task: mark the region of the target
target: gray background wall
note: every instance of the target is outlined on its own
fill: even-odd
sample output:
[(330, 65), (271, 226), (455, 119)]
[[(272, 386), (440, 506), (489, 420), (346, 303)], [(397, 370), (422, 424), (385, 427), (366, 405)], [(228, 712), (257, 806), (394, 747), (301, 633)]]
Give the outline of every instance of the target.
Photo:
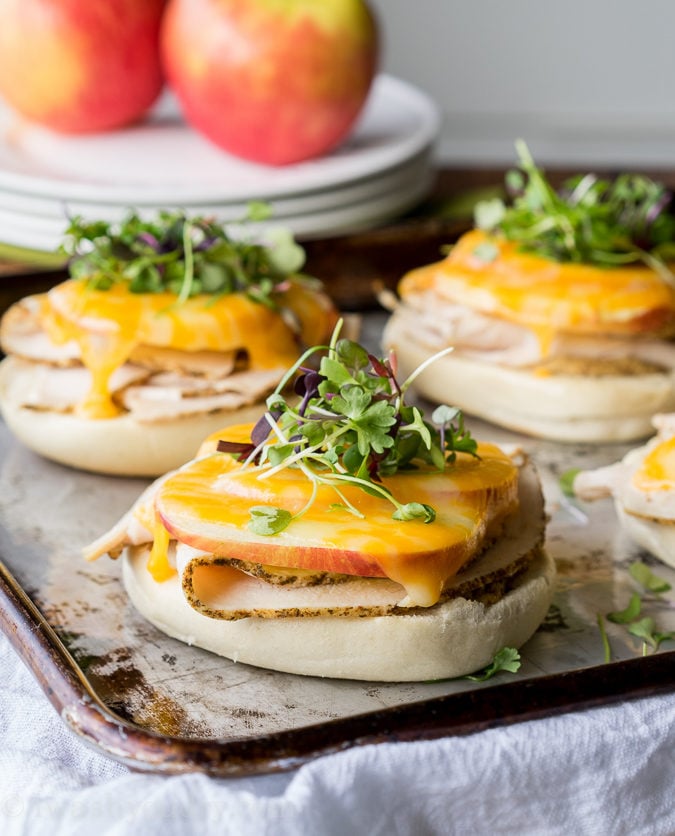
[(457, 163), (501, 163), (513, 160), (513, 139), (522, 135), (539, 161), (675, 166), (675, 0), (468, 0), (371, 0), (383, 33), (382, 69), (416, 84), (434, 97), (443, 112), (443, 129), (438, 151), (441, 160)]

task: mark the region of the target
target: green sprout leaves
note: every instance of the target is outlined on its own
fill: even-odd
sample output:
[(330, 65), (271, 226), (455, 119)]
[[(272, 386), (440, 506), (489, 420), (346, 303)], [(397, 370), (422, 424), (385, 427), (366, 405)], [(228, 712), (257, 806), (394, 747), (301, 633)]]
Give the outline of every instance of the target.
[[(649, 567), (641, 561), (634, 561), (629, 567), (629, 574), (642, 588), (642, 593), (633, 592), (625, 609), (608, 613), (605, 618), (612, 623), (623, 625), (630, 635), (643, 640), (643, 656), (650, 647), (655, 653), (664, 641), (675, 640), (675, 632), (662, 631), (657, 626), (654, 618), (647, 616), (642, 616), (642, 608), (646, 596), (654, 596), (658, 599), (663, 593), (671, 590), (671, 585), (666, 581), (653, 573)], [(611, 649), (605, 628), (603, 616), (599, 614), (597, 618), (603, 644), (605, 662), (609, 662), (611, 658)]]
[(648, 566), (640, 561), (635, 561), (629, 568), (630, 575), (637, 582), (648, 592), (659, 595), (670, 590), (671, 586), (668, 582), (652, 573)]
[(447, 458), (451, 463), (455, 461), (457, 453), (461, 452), (476, 456), (477, 444), (469, 432), (465, 427), (463, 414), (458, 408), (441, 405), (435, 409), (432, 415), (432, 422), (438, 426), (441, 450), (447, 451)]
[(404, 521), (415, 519), (421, 519), (426, 523), (434, 522), (436, 515), (435, 510), (427, 504), (415, 502), (411, 502), (404, 505), (399, 506), (392, 516), (394, 519)]
[[(515, 144), (521, 166), (506, 176), (506, 187), (512, 198), (508, 205), (498, 197), (478, 203), (475, 209), (475, 223), (480, 228), (518, 243), (521, 249), (558, 262), (575, 262), (607, 267), (640, 262), (650, 267), (670, 283), (675, 283), (675, 278), (669, 264), (675, 257), (675, 214), (672, 210), (672, 195), (664, 186), (643, 175), (624, 174), (611, 181), (592, 174), (579, 175), (566, 181), (558, 192), (549, 184), (541, 170), (537, 168), (525, 143), (520, 140)], [(482, 248), (475, 256), (490, 261), (490, 252)]]
[[(496, 675), (502, 672), (516, 673), (520, 670), (521, 664), (521, 657), (517, 649), (510, 647), (504, 647), (496, 652), (491, 662), (484, 668), (472, 674), (468, 674), (452, 678), (448, 681), (459, 680), (467, 680), (477, 682), (483, 682), (493, 678)], [(427, 684), (431, 684), (449, 680), (429, 680)]]
[(373, 401), (373, 396), (359, 385), (351, 385), (343, 388), (342, 394), (336, 394), (331, 401), (332, 408), (337, 415), (343, 416), (347, 432), (354, 432), (357, 449), (360, 455), (365, 458), (371, 451), (377, 454), (383, 454), (385, 450), (394, 446), (395, 440), (389, 432), (391, 427), (396, 423), (396, 414), (390, 403), (384, 400)]
[(633, 593), (627, 607), (621, 611), (611, 612), (607, 614), (607, 619), (613, 623), (622, 624), (626, 624), (632, 622), (640, 615), (642, 603), (642, 599), (638, 593)]
[(581, 472), (581, 468), (572, 468), (563, 472), (558, 479), (560, 489), (563, 495), (567, 497), (575, 497), (574, 486), (574, 481), (577, 475)]
[[(305, 253), (286, 229), (271, 229), (263, 243), (243, 236), (233, 238), (221, 224), (209, 218), (188, 216), (179, 212), (160, 212), (155, 220), (146, 220), (132, 212), (118, 225), (72, 217), (61, 251), (69, 256), (69, 269), (72, 277), (86, 280), (92, 289), (107, 291), (116, 283), (124, 282), (132, 293), (153, 293), (168, 292), (177, 294), (179, 304), (198, 294), (206, 294), (215, 298), (240, 291), (261, 304), (276, 307), (275, 294), (283, 290), (283, 282), (303, 268)], [(244, 222), (265, 220), (271, 212), (265, 204), (250, 204)]]
[(249, 524), (249, 528), (259, 535), (268, 536), (274, 535), (286, 528), (291, 521), (292, 517), (291, 513), (284, 509), (277, 508), (270, 506), (254, 506), (249, 509), (251, 520)]
[(675, 639), (675, 632), (664, 632), (657, 630), (654, 619), (649, 616), (629, 624), (628, 630), (630, 634), (642, 640), (644, 646), (643, 653), (646, 653), (647, 646), (651, 646), (654, 651), (658, 650), (659, 646), (663, 641)]
[(521, 658), (519, 653), (516, 649), (509, 647), (504, 647), (496, 653), (491, 663), (483, 670), (475, 674), (462, 677), (468, 680), (482, 682), (491, 678), (501, 671), (505, 671), (515, 673), (520, 669), (521, 663)]
[[(430, 424), (426, 422), (420, 410), (406, 403), (404, 395), (409, 379), (401, 385), (396, 376), (395, 357), (377, 358), (356, 342), (339, 338), (340, 323), (329, 345), (305, 353), (267, 401), (268, 411), (253, 429), (250, 443), (219, 441), (218, 450), (235, 456), (247, 465), (254, 464), (260, 468), (259, 479), (269, 478), (286, 467), (300, 470), (313, 484), (313, 494), (306, 506), (293, 515), (273, 507), (252, 509), (249, 527), (258, 534), (269, 535), (278, 533), (311, 506), (319, 485), (330, 486), (336, 493), (335, 507), (347, 510), (358, 517), (363, 515), (347, 497), (343, 488), (351, 486), (388, 501), (393, 507), (392, 518), (402, 521), (416, 520), (427, 524), (435, 521), (436, 511), (424, 502), (400, 503), (382, 479), (398, 472), (426, 467), (441, 470), (452, 465), (460, 452), (478, 458), (476, 442), (466, 428), (461, 410), (450, 407), (438, 407)], [(297, 402), (288, 401), (284, 393), (294, 373), (298, 373), (294, 385)], [(324, 352), (317, 369), (305, 365), (312, 352)]]

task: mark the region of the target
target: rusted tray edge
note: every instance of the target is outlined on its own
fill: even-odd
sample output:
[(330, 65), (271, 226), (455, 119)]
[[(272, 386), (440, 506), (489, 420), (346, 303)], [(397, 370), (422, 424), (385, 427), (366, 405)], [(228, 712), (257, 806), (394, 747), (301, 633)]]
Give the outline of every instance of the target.
[(160, 735), (135, 725), (115, 714), (97, 697), (75, 661), (29, 597), (0, 560), (0, 626), (69, 729), (88, 744), (135, 770), (172, 774), (196, 771), (218, 776), (229, 777), (287, 771), (313, 759), (359, 745), (385, 742), (427, 740), (445, 736), (457, 736), (569, 711), (595, 707), (675, 690), (675, 651), (487, 687), (248, 739), (190, 739)]

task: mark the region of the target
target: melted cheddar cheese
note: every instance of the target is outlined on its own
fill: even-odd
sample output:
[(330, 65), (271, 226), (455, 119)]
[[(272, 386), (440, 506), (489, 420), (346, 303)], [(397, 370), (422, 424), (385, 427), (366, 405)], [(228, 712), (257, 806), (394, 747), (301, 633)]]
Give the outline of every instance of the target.
[[(403, 472), (383, 480), (400, 503), (423, 502), (435, 507), (436, 519), (429, 525), (418, 519), (404, 522), (392, 519), (393, 506), (386, 500), (349, 485), (340, 489), (363, 516), (358, 517), (338, 505), (340, 499), (331, 487), (320, 485), (312, 505), (285, 529), (274, 536), (259, 536), (248, 528), (251, 506), (264, 505), (283, 508), (296, 515), (306, 506), (312, 492), (312, 483), (297, 469), (285, 469), (266, 479), (262, 470), (253, 466), (243, 467), (229, 455), (216, 454), (199, 459), (182, 468), (161, 485), (155, 501), (156, 510), (167, 531), (178, 540), (214, 556), (237, 558), (272, 566), (319, 570), (369, 577), (387, 577), (403, 586), (416, 606), (430, 606), (437, 602), (446, 582), (480, 550), (500, 522), (517, 508), (518, 469), (495, 445), (479, 445), (480, 460), (461, 453), (455, 465), (442, 473), (434, 470)], [(151, 572), (156, 580), (162, 580), (167, 569), (157, 555), (163, 544), (153, 550)]]
[(635, 471), (632, 477), (634, 487), (643, 492), (658, 491), (675, 491), (675, 437), (672, 437), (655, 445), (645, 456), (640, 465)]
[[(675, 326), (675, 291), (654, 271), (644, 265), (630, 265), (613, 268), (603, 268), (586, 264), (555, 262), (531, 253), (520, 252), (518, 244), (474, 229), (460, 238), (445, 260), (413, 270), (403, 278), (399, 290), (403, 299), (409, 294), (431, 290), (439, 296), (525, 326), (536, 332), (545, 351), (558, 332), (620, 334), (662, 329), (672, 331)], [(494, 259), (486, 259), (480, 247), (487, 244), (494, 248)]]
[[(252, 369), (284, 368), (294, 363), (300, 349), (297, 336), (282, 314), (239, 293), (219, 297), (197, 296), (179, 304), (175, 295), (169, 293), (139, 294), (130, 292), (125, 284), (119, 283), (104, 291), (91, 289), (82, 280), (69, 280), (50, 290), (41, 300), (42, 322), (51, 340), (58, 344), (73, 341), (79, 346), (82, 362), (92, 375), (91, 389), (77, 411), (88, 418), (107, 418), (116, 416), (120, 411), (110, 398), (109, 383), (112, 373), (129, 359), (135, 347), (142, 345), (192, 351), (245, 351)], [(334, 325), (336, 313), (321, 293), (292, 283), (280, 303), (298, 318), (304, 341), (309, 344), (322, 341)]]

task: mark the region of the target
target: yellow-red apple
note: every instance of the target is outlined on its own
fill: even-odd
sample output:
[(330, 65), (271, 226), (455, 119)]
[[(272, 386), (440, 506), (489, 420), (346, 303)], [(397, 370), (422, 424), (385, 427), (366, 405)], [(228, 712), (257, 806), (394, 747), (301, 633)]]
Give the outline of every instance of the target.
[(87, 0), (0, 0), (0, 94), (10, 106), (27, 118), (59, 132), (78, 133), (104, 131), (133, 122), (143, 115), (159, 95), (163, 82), (159, 53), (159, 28), (165, 0), (104, 0), (98, 3)]
[(236, 156), (271, 165), (284, 165), (315, 157), (334, 147), (347, 135), (365, 103), (377, 65), (378, 47), (377, 24), (365, 0), (169, 0), (162, 26), (161, 47), (166, 75), (178, 98), (188, 122), (217, 145)]

